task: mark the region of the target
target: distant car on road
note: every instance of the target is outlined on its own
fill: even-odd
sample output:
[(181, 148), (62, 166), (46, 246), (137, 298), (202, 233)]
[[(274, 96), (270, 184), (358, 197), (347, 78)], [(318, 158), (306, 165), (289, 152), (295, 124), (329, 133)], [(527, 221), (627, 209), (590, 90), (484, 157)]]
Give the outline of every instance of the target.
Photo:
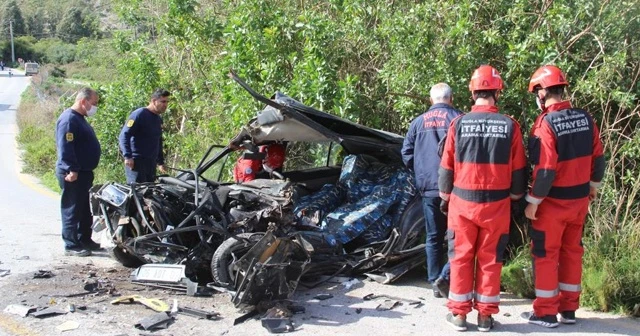
[(27, 76), (31, 75), (38, 74), (39, 70), (39, 66), (38, 63), (25, 63), (25, 75)]

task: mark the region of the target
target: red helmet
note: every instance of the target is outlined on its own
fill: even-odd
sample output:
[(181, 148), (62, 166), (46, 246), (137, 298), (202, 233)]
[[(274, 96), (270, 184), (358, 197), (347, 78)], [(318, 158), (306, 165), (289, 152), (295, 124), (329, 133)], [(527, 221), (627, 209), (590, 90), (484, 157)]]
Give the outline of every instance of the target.
[(470, 81), (469, 86), (470, 91), (487, 90), (499, 90), (503, 89), (503, 82), (498, 71), (491, 66), (487, 65), (483, 65), (476, 69), (473, 74)]
[(566, 77), (563, 73), (558, 67), (551, 65), (545, 65), (536, 70), (532, 76), (529, 85), (528, 91), (533, 93), (537, 86), (544, 88), (561, 85), (568, 85), (568, 82), (566, 81)]
[(263, 146), (260, 148), (260, 152), (266, 152), (266, 156), (263, 162), (272, 169), (278, 169), (282, 167), (284, 163), (285, 159), (285, 149), (284, 145), (280, 144), (275, 144), (275, 143), (267, 146)]

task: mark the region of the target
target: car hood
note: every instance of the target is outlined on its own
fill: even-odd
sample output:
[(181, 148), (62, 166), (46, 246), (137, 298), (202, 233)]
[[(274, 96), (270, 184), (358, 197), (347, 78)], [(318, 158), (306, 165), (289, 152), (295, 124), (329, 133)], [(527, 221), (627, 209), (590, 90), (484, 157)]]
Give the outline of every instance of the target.
[(233, 72), (229, 75), (256, 99), (266, 105), (243, 129), (240, 134), (231, 141), (231, 146), (240, 146), (242, 142), (250, 139), (253, 144), (258, 145), (281, 141), (293, 141), (314, 142), (333, 141), (341, 144), (349, 154), (367, 154), (395, 161), (401, 159), (400, 152), (404, 138), (400, 135), (371, 128), (346, 120), (306, 105), (278, 91), (269, 99), (254, 90)]

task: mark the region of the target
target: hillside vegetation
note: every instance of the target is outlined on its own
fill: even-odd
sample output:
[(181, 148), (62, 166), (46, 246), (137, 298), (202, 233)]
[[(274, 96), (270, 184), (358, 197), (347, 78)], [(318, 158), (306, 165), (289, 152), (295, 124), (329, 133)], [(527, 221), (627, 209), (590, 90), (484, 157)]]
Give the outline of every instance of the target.
[[(554, 63), (566, 71), (570, 84), (570, 97), (575, 105), (588, 109), (599, 123), (608, 158), (607, 176), (599, 198), (591, 207), (584, 239), (586, 248), (582, 303), (600, 310), (631, 311), (640, 300), (640, 256), (635, 250), (640, 246), (640, 165), (639, 107), (638, 102), (640, 8), (634, 1), (570, 0), (545, 1), (515, 0), (476, 1), (472, 0), (408, 1), (354, 0), (307, 1), (213, 0), (112, 0), (111, 7), (121, 22), (91, 37), (104, 37), (100, 40), (66, 41), (74, 46), (97, 46), (78, 58), (84, 65), (97, 66), (113, 75), (95, 83), (101, 94), (100, 112), (92, 121), (104, 148), (98, 180), (123, 180), (122, 164), (117, 147), (117, 135), (130, 110), (146, 104), (150, 91), (159, 86), (173, 91), (173, 101), (164, 119), (168, 165), (182, 167), (194, 165), (210, 143), (224, 143), (261, 107), (226, 76), (231, 68), (261, 93), (269, 95), (278, 90), (315, 107), (368, 126), (404, 134), (410, 120), (428, 107), (428, 90), (434, 84), (443, 80), (454, 88), (456, 105), (466, 111), (471, 104), (467, 87), (472, 70), (488, 62), (500, 71), (507, 86), (499, 104), (503, 112), (516, 117), (527, 130), (538, 113), (533, 97), (525, 91), (532, 72), (542, 64)], [(511, 272), (504, 278), (507, 289), (522, 280), (510, 276), (527, 272)], [(512, 263), (519, 269), (526, 266), (523, 254)]]

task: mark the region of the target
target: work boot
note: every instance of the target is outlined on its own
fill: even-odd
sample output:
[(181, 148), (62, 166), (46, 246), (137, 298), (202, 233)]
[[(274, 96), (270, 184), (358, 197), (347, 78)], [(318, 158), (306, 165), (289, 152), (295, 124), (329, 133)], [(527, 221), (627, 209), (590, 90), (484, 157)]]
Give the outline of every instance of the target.
[(435, 285), (436, 284), (432, 285), (433, 289), (433, 294), (435, 298), (441, 298), (443, 297), (440, 292)]
[(65, 256), (85, 257), (90, 256), (91, 256), (91, 251), (87, 249), (79, 248), (73, 248), (71, 249), (65, 249)]
[(539, 325), (548, 328), (556, 328), (559, 324), (556, 315), (537, 316), (532, 312), (525, 312), (521, 314), (521, 318), (525, 320), (529, 323)]
[(103, 250), (103, 249), (100, 244), (93, 241), (88, 242), (84, 243), (83, 244), (84, 248), (89, 250), (92, 251), (99, 251)]
[(451, 313), (448, 313), (446, 317), (446, 322), (452, 326), (456, 331), (467, 331), (466, 315), (463, 315), (459, 314), (455, 315)]
[(564, 324), (576, 324), (575, 311), (564, 311), (560, 313), (560, 322)]
[(449, 288), (450, 288), (448, 280), (443, 278), (438, 278), (434, 283), (433, 285), (435, 289), (437, 289), (441, 296), (442, 297), (447, 298), (449, 293)]
[(491, 315), (486, 315), (478, 314), (478, 318), (477, 322), (478, 330), (483, 332), (487, 332), (491, 329), (493, 328), (494, 320)]

